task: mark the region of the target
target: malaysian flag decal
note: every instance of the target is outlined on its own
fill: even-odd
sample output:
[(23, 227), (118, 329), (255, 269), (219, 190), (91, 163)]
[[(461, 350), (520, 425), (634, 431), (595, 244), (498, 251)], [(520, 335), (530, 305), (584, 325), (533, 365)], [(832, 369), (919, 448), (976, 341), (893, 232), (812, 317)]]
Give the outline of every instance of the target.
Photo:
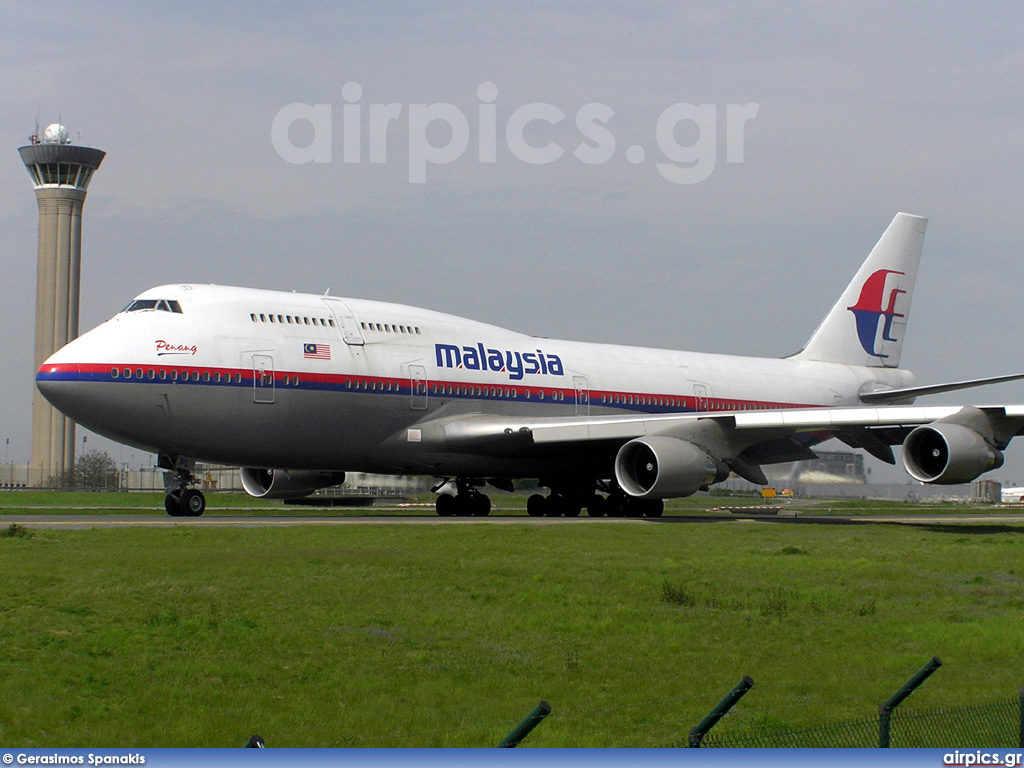
[(306, 343), (303, 347), (303, 355), (305, 359), (310, 359), (331, 360), (330, 345), (313, 343)]

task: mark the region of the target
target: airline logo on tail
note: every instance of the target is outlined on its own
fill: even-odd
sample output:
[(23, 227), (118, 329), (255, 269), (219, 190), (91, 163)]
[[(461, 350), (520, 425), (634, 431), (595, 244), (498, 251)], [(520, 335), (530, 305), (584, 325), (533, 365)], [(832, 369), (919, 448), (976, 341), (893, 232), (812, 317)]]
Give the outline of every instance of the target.
[(906, 273), (881, 268), (869, 276), (862, 286), (859, 298), (856, 304), (847, 308), (855, 315), (858, 337), (864, 350), (870, 355), (884, 359), (889, 356), (876, 350), (880, 320), (884, 320), (881, 336), (881, 341), (895, 342), (899, 340), (892, 336), (893, 319), (905, 317), (894, 310), (898, 296), (907, 292), (897, 287), (886, 289), (888, 275), (902, 276)]

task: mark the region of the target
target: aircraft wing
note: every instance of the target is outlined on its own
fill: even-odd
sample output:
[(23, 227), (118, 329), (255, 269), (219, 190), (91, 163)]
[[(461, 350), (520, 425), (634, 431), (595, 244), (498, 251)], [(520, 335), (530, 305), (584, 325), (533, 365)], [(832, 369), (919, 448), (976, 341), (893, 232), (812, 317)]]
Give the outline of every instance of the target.
[[(867, 429), (883, 434), (892, 434), (953, 416), (972, 406), (881, 406), (873, 407), (781, 409), (766, 411), (685, 413), (681, 414), (578, 417), (522, 418), (475, 414), (448, 420), (443, 426), (445, 438), (452, 443), (466, 442), (467, 447), (484, 442), (492, 444), (521, 444), (526, 437), (534, 444), (568, 444), (593, 441), (622, 441), (650, 435), (673, 435), (681, 429), (685, 431), (696, 422), (710, 420), (722, 426), (727, 431), (745, 435), (756, 442), (759, 435), (780, 431), (791, 433), (841, 433), (847, 430)], [(1002, 405), (975, 408), (1013, 431), (1010, 437), (1024, 433), (1024, 405)]]
[(925, 456), (925, 469), (918, 472), (908, 463), (910, 474), (926, 482), (968, 482), (957, 479), (964, 473), (951, 471), (966, 462), (971, 467), (991, 460), (1016, 436), (1024, 433), (1024, 405), (992, 406), (897, 406), (785, 409), (764, 411), (687, 413), (683, 414), (515, 418), (481, 414), (456, 417), (434, 425), (433, 436), (442, 439), (449, 450), (461, 450), (508, 456), (531, 450), (567, 450), (604, 447), (614, 453), (631, 441), (669, 438), (692, 444), (752, 482), (766, 483), (759, 465), (815, 458), (809, 447), (833, 437), (891, 464), (896, 462), (890, 446), (904, 443), (915, 429), (931, 426), (932, 442), (919, 440), (915, 450), (931, 452), (942, 446), (952, 469), (931, 473)]

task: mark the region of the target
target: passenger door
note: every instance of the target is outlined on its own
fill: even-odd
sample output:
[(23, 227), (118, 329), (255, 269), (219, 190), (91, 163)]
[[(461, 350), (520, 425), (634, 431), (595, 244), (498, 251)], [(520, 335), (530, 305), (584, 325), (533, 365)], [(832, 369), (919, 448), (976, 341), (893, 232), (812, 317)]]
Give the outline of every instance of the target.
[(423, 410), (427, 409), (428, 403), (428, 384), (426, 370), (423, 365), (415, 364), (409, 364), (403, 367), (407, 368), (407, 374), (410, 381), (411, 389), (411, 396), (410, 407), (414, 410)]
[(590, 406), (588, 382), (585, 376), (574, 376), (573, 379), (576, 396), (576, 415), (581, 416), (590, 416)]
[(269, 354), (259, 353), (253, 353), (252, 358), (254, 389), (254, 403), (273, 404), (275, 400), (275, 381), (273, 357)]

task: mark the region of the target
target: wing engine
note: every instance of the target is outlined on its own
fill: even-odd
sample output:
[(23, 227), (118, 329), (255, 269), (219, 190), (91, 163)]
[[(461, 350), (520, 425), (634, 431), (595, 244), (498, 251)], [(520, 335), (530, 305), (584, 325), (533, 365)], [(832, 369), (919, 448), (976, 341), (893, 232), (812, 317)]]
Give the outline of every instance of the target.
[(906, 438), (903, 448), (903, 461), (906, 469), (913, 478), (921, 482), (939, 484), (958, 484), (971, 482), (984, 472), (1002, 467), (1004, 454), (989, 443), (981, 434), (965, 426), (940, 421), (916, 428)]
[(687, 496), (724, 480), (729, 476), (729, 468), (722, 462), (692, 443), (677, 438), (665, 436), (648, 436), (629, 441), (620, 448), (616, 456), (614, 468), (618, 484), (630, 496), (642, 498), (661, 499)]
[(240, 470), (241, 478), (244, 490), (253, 497), (272, 499), (287, 499), (304, 497), (319, 489), (339, 484), (345, 481), (345, 472), (306, 470), (264, 469), (247, 467)]

